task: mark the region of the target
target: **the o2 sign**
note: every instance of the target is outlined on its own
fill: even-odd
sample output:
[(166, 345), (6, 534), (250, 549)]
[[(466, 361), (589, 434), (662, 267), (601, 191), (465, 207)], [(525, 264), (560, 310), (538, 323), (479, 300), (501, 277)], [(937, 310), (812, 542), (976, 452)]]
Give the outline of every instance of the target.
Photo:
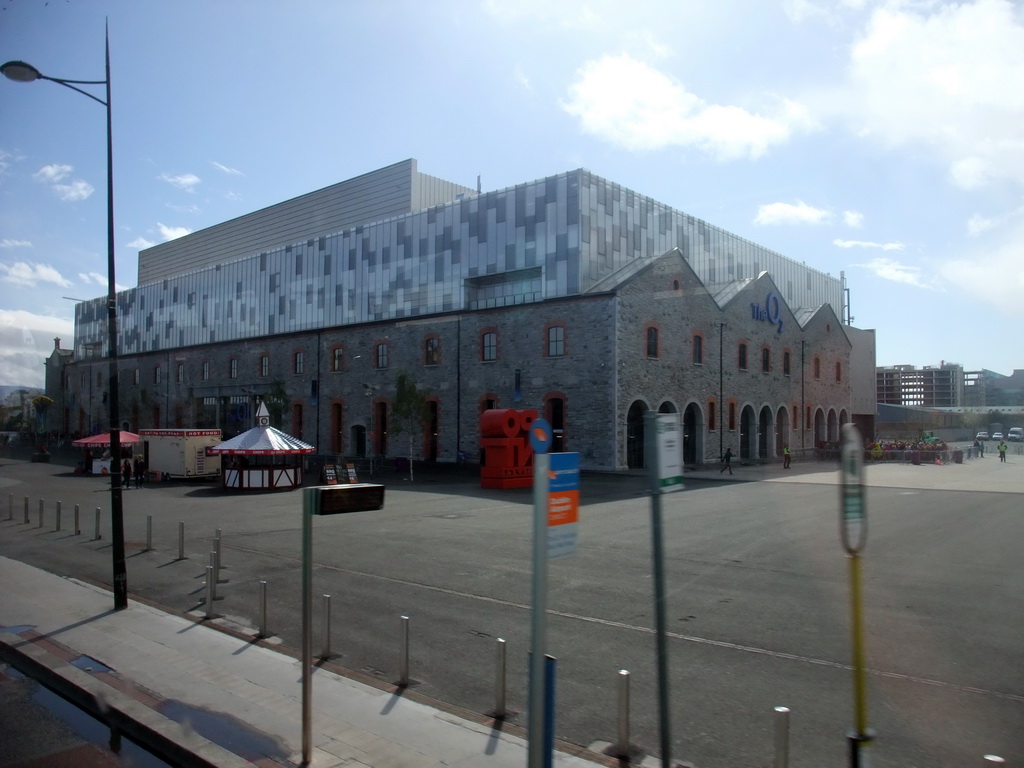
[(781, 334), (783, 332), (784, 322), (781, 316), (781, 298), (777, 292), (773, 291), (768, 294), (764, 306), (756, 302), (751, 304), (752, 319), (759, 321), (768, 322), (777, 326), (777, 332)]

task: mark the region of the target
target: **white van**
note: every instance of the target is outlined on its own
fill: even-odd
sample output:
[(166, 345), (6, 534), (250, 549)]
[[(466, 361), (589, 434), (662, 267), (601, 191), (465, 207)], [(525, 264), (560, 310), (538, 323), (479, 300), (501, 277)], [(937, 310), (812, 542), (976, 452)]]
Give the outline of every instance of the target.
[(1024, 428), (1020, 427), (1015, 427), (1010, 429), (1007, 435), (1007, 439), (1012, 442), (1024, 442)]

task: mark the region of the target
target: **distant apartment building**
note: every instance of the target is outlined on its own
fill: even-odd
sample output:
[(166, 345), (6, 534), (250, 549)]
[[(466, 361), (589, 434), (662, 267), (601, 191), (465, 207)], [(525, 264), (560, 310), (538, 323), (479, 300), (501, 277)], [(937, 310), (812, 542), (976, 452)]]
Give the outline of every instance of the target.
[(911, 365), (901, 365), (881, 367), (876, 368), (876, 382), (877, 402), (881, 404), (943, 408), (957, 407), (964, 405), (964, 390), (965, 374), (962, 366), (955, 363), (947, 363), (943, 361), (938, 367), (928, 366), (917, 368)]
[(963, 405), (970, 407), (1001, 407), (1024, 406), (1024, 369), (1017, 369), (1009, 376), (986, 369), (979, 371), (970, 371), (965, 373)]

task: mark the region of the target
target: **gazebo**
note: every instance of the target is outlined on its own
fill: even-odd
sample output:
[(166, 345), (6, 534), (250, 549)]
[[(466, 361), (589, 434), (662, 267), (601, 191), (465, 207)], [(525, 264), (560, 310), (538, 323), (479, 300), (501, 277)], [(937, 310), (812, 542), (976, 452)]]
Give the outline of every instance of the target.
[(269, 413), (261, 402), (256, 414), (259, 425), (233, 438), (207, 449), (209, 453), (228, 458), (222, 464), (222, 481), (225, 488), (244, 490), (263, 490), (299, 487), (302, 483), (302, 464), (301, 455), (315, 452), (314, 447), (269, 425)]

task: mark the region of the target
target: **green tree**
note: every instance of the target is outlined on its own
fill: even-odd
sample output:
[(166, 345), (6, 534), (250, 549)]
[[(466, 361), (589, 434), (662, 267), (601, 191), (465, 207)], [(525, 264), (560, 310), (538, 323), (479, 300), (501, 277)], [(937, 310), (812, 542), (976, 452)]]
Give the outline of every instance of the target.
[(389, 431), (396, 439), (404, 433), (408, 435), (408, 445), (409, 479), (413, 480), (413, 447), (415, 439), (422, 435), (423, 427), (427, 417), (427, 397), (429, 393), (419, 389), (412, 377), (400, 370), (395, 381), (395, 393), (392, 403)]

